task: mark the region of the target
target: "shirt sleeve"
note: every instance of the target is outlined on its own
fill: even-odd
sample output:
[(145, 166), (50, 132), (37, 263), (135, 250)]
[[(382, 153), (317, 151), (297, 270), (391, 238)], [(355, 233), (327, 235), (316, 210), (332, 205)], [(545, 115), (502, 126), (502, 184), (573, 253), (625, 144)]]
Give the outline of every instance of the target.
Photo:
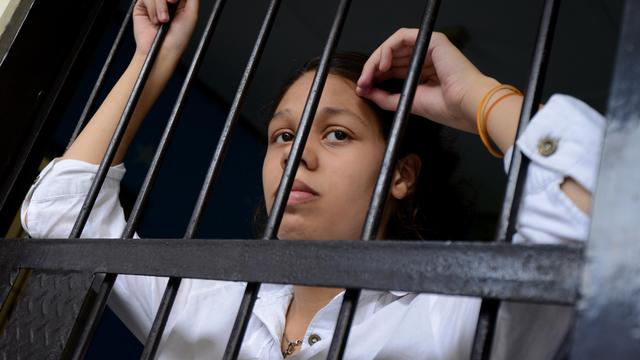
[[(536, 114), (523, 134), (516, 143), (517, 147), (531, 160), (528, 171), (516, 226), (517, 232), (512, 239), (514, 243), (564, 244), (581, 243), (587, 239), (590, 221), (589, 217), (572, 202), (559, 187), (566, 178), (571, 178), (592, 193), (594, 193), (605, 125), (604, 117), (579, 100), (565, 95), (554, 95), (544, 107)], [(529, 304), (505, 301), (501, 303), (497, 321), (491, 359), (495, 360), (510, 359), (552, 359), (565, 338), (573, 320), (573, 310), (572, 306)], [(509, 167), (511, 150), (505, 155), (505, 168)]]
[[(589, 217), (572, 202), (565, 193), (560, 190), (560, 186), (566, 178), (571, 178), (592, 193), (594, 192), (605, 124), (604, 117), (584, 103), (568, 95), (553, 95), (549, 101), (533, 118), (526, 130), (516, 143), (524, 155), (531, 160), (528, 171), (516, 226), (517, 232), (513, 239), (513, 243), (538, 243), (545, 244), (578, 243), (585, 241), (588, 235)], [(505, 156), (505, 170), (509, 166), (512, 148)]]
[[(21, 208), (21, 219), (24, 230), (33, 238), (68, 238), (97, 171), (98, 165), (71, 159), (54, 159), (41, 172), (28, 192)], [(119, 275), (109, 300), (109, 305), (133, 333), (140, 339), (144, 339), (151, 325), (167, 278), (159, 278), (143, 276)], [(120, 182), (125, 173), (125, 166), (120, 164), (110, 168), (82, 234), (82, 238), (120, 238), (126, 224), (124, 213), (119, 200)]]
[[(69, 236), (97, 170), (98, 166), (77, 160), (65, 159), (53, 159), (41, 172), (27, 194), (21, 209), (21, 219), (24, 230), (33, 238), (65, 238)], [(85, 227), (82, 233), (82, 237), (93, 238), (120, 238), (126, 222), (118, 198), (120, 181), (124, 175), (125, 167), (121, 164), (110, 169)]]

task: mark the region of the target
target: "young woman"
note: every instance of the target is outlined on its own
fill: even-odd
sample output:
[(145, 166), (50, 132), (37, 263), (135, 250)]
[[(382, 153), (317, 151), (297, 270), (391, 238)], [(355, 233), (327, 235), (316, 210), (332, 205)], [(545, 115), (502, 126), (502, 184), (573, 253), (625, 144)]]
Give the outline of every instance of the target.
[[(416, 29), (401, 29), (380, 45), (366, 61), (353, 54), (340, 55), (333, 61), (278, 235), (279, 239), (358, 240), (382, 159), (389, 125), (387, 110), (394, 110), (399, 96), (378, 85), (386, 79), (404, 78), (417, 34)], [(517, 146), (532, 160), (515, 241), (553, 243), (583, 241), (586, 237), (590, 203), (604, 119), (586, 105), (568, 96), (555, 96), (538, 113)], [(388, 291), (362, 291), (345, 357), (351, 359), (468, 359), (481, 300), (473, 298)], [(25, 199), (22, 211), (23, 227), (34, 237), (67, 237), (116, 125), (159, 22), (167, 22), (166, 0), (140, 0), (133, 14), (137, 49), (130, 65), (76, 141), (61, 158), (55, 160), (45, 168)], [(412, 110), (415, 115), (467, 132), (485, 131), (507, 159), (512, 149), (522, 97), (477, 70), (443, 35), (434, 32)], [(264, 284), (255, 305), (239, 358), (246, 359), (320, 359), (326, 356), (344, 290)], [(436, 217), (448, 212), (422, 211), (420, 207), (434, 209), (448, 202), (429, 204), (446, 187), (445, 154), (438, 143), (437, 131), (428, 126), (424, 133), (411, 135), (396, 166), (379, 238), (416, 238), (438, 232)], [(221, 358), (245, 284), (215, 281), (183, 280), (159, 349), (160, 359)], [(84, 237), (120, 237), (126, 221), (118, 200), (119, 181), (125, 172), (121, 161), (136, 130), (174, 69), (192, 33), (196, 19), (198, 0), (182, 0), (160, 55), (83, 234)], [(564, 308), (506, 304), (498, 330), (499, 338), (513, 340), (496, 345), (495, 355), (504, 358), (547, 359), (559, 345), (570, 321), (570, 311)], [(283, 90), (268, 125), (268, 146), (263, 167), (263, 185), (266, 208), (270, 210), (317, 64), (311, 63), (296, 75)], [(152, 323), (167, 280), (149, 277), (119, 276), (110, 304), (138, 338), (144, 339)], [(487, 105), (481, 119), (486, 126), (476, 126), (477, 110), (480, 104)], [(425, 119), (412, 119), (412, 127), (430, 123)], [(448, 217), (454, 225), (458, 219), (455, 214)]]

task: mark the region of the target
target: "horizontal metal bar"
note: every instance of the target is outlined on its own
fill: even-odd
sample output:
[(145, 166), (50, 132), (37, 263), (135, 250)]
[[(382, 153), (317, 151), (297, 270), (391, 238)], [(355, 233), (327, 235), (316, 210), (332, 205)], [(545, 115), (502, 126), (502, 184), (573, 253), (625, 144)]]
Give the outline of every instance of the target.
[(508, 300), (570, 304), (575, 302), (582, 261), (582, 247), (559, 245), (539, 245), (450, 242), (391, 241), (337, 241), (283, 240), (271, 241), (249, 240), (145, 239), (126, 240), (114, 239), (17, 239), (0, 243), (0, 266), (15, 268), (60, 269), (104, 273), (139, 274), (239, 281), (297, 284), (315, 286), (388, 290), (398, 290), (487, 297)]

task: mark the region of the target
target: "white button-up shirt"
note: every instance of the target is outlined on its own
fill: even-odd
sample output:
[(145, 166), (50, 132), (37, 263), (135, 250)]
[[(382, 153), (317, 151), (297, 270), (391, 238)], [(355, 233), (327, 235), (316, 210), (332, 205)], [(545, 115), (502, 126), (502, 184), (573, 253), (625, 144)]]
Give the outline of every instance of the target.
[[(602, 116), (580, 101), (567, 96), (555, 95), (536, 115), (516, 145), (531, 159), (514, 242), (557, 244), (583, 241), (587, 238), (589, 219), (560, 189), (560, 184), (569, 176), (593, 193), (605, 121)], [(469, 359), (481, 299), (467, 297), (364, 290), (358, 304), (345, 357), (351, 359)], [(246, 284), (232, 282), (183, 279), (159, 348), (159, 359), (221, 359)], [(67, 237), (95, 175), (98, 166), (80, 161), (55, 159), (43, 170), (26, 197), (21, 213), (23, 227), (34, 238)], [(502, 303), (493, 350), (493, 359), (542, 359), (550, 357), (562, 340), (571, 320), (570, 308), (558, 306)], [(258, 296), (240, 354), (240, 359), (282, 359), (280, 346), (287, 308), (292, 297), (292, 285), (263, 284)], [(143, 342), (151, 326), (167, 280), (163, 278), (124, 275), (118, 277), (109, 304), (136, 336)], [(125, 171), (123, 164), (111, 168), (82, 235), (87, 238), (119, 238), (126, 222), (118, 197), (120, 181)], [(300, 351), (290, 359), (322, 359), (327, 355), (343, 293), (334, 298), (314, 316), (307, 330)], [(504, 159), (507, 168), (511, 151)]]

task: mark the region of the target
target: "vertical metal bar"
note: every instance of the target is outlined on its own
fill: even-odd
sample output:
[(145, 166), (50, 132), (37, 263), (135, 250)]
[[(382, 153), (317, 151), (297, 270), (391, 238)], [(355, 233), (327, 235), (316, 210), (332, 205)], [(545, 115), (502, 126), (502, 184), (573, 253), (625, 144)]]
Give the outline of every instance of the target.
[[(173, 109), (151, 164), (124, 230), (121, 238), (126, 239), (132, 238), (145, 206), (165, 155), (181, 114), (193, 81), (201, 64), (212, 33), (219, 19), (220, 14), (225, 1), (219, 0), (214, 6), (213, 10), (205, 29), (204, 34), (198, 46), (175, 105)], [(86, 332), (88, 340), (92, 337), (98, 322), (105, 308), (108, 298), (117, 278), (117, 274), (106, 274), (104, 278), (100, 283), (99, 288), (87, 317), (89, 328)]]
[(492, 299), (483, 299), (481, 305), (474, 337), (474, 342), (472, 346), (471, 356), (471, 360), (485, 360), (490, 358), (492, 343), (495, 331), (496, 319), (500, 305), (500, 301)]
[(208, 170), (205, 179), (203, 186), (199, 195), (184, 238), (192, 238), (199, 224), (207, 202), (211, 192), (213, 183), (218, 175), (223, 159), (226, 153), (235, 124), (240, 114), (239, 110), (243, 104), (249, 87), (254, 76), (259, 61), (261, 57), (281, 2), (280, 0), (271, 0), (260, 30), (233, 101), (230, 109)]
[(95, 84), (85, 105), (82, 112), (75, 129), (70, 138), (67, 148), (69, 148), (75, 140), (84, 126), (88, 116), (94, 106), (98, 94), (104, 83), (107, 73), (111, 67), (116, 52), (120, 46), (123, 37), (131, 21), (133, 10), (138, 0), (133, 0), (120, 27), (116, 37), (98, 77)]
[[(537, 33), (536, 46), (533, 53), (529, 80), (525, 92), (516, 135), (516, 139), (523, 134), (530, 120), (537, 111), (542, 97), (542, 90), (559, 10), (560, 0), (546, 0), (543, 7)], [(495, 240), (511, 242), (512, 238), (516, 231), (516, 226), (519, 207), (525, 183), (529, 161), (514, 145), (509, 169), (507, 185)], [(492, 299), (484, 299), (482, 303), (478, 321), (471, 355), (472, 359), (489, 359), (497, 317), (500, 301)]]
[[(81, 295), (88, 291), (93, 274), (58, 271), (49, 274), (45, 271), (35, 271), (21, 270), (0, 313), (0, 322), (7, 322), (3, 329), (4, 334), (0, 339), (0, 346), (4, 356), (39, 357), (60, 357), (62, 349), (62, 345), (72, 330), (74, 318), (73, 314), (77, 314), (77, 307), (82, 299)], [(82, 22), (81, 35), (74, 43), (69, 56), (65, 56), (61, 67), (62, 71), (53, 83), (52, 94), (45, 103), (32, 104), (38, 109), (35, 113), (41, 120), (51, 115), (53, 105), (57, 100), (64, 82), (68, 80), (71, 70), (95, 25), (96, 21), (104, 10), (105, 1), (95, 1), (93, 6), (87, 8), (86, 20)], [(22, 164), (33, 155), (29, 153), (33, 148), (35, 138), (31, 138), (20, 156)], [(41, 311), (29, 305), (34, 301), (45, 303), (58, 310), (54, 312)], [(43, 19), (48, 16), (41, 12), (46, 8), (36, 9), (34, 4), (34, 19)], [(35, 137), (40, 130), (39, 124), (33, 133)], [(48, 13), (49, 18), (56, 18), (55, 14)], [(64, 288), (57, 287), (55, 283), (64, 284)], [(52, 286), (56, 287), (58, 291), (52, 292)], [(31, 336), (24, 338), (25, 332)], [(55, 323), (54, 328), (48, 325)], [(40, 91), (38, 97), (44, 92)]]
[(319, 64), (311, 86), (310, 90), (296, 134), (290, 152), (286, 167), (281, 179), (265, 230), (263, 239), (268, 240), (276, 238), (288, 198), (311, 127), (324, 85), (329, 72), (329, 67), (330, 59), (334, 51), (344, 24), (351, 0), (341, 0), (326, 44)]
[[(215, 182), (218, 176), (222, 163), (230, 142), (232, 133), (240, 113), (240, 109), (246, 97), (247, 92), (255, 73), (277, 14), (281, 0), (272, 0), (270, 3), (237, 91), (218, 142), (211, 162), (187, 228), (184, 238), (189, 239), (195, 235)], [(167, 321), (181, 282), (181, 278), (170, 278), (162, 299), (143, 352), (141, 359), (154, 359)]]
[[(390, 133), (379, 175), (374, 190), (362, 233), (362, 241), (374, 240), (377, 235), (382, 217), (385, 204), (387, 198), (399, 147), (403, 135), (419, 81), (439, 8), (440, 0), (428, 0), (423, 15), (420, 28), (406, 79), (404, 83)], [(351, 325), (357, 306), (360, 289), (346, 289), (328, 355), (328, 359), (342, 359), (345, 350)]]
[[(162, 43), (168, 31), (170, 24), (166, 23), (161, 25), (154, 39), (132, 91), (107, 149), (104, 157), (100, 164), (93, 182), (70, 234), (69, 238), (78, 238), (80, 235), (87, 221), (92, 208), (97, 198), (100, 189), (103, 183), (130, 120), (132, 116), (147, 79), (152, 69), (153, 64), (159, 52)], [(175, 5), (171, 4), (170, 9), (172, 16), (175, 11)]]
[[(541, 102), (543, 86), (557, 20), (560, 0), (545, 0), (537, 35), (536, 46), (533, 55), (528, 85), (525, 91), (517, 132), (516, 138), (520, 137), (524, 132), (530, 120), (537, 111)], [(525, 182), (529, 161), (514, 145), (508, 176), (508, 180), (496, 237), (496, 241), (510, 241), (515, 231), (516, 221), (518, 214), (519, 206)]]
[[(202, 62), (212, 34), (222, 11), (225, 1), (219, 0), (215, 5), (205, 28), (203, 36), (198, 46), (175, 104), (150, 166), (121, 237), (125, 239), (132, 239), (142, 214), (142, 210), (146, 204), (160, 169), (161, 164), (177, 126), (194, 79)], [(90, 338), (92, 337), (98, 322), (104, 312), (109, 296), (117, 278), (118, 274), (106, 274), (100, 285), (99, 289), (89, 314), (91, 329), (87, 332)], [(175, 281), (170, 281), (167, 287), (176, 286)]]
[[(68, 238), (76, 238), (80, 237), (114, 157), (134, 111), (147, 79), (150, 73), (163, 41), (168, 31), (170, 23), (161, 25), (154, 39), (132, 91), (104, 156), (100, 164), (87, 196), (83, 204), (75, 224)], [(98, 322), (100, 314), (110, 290), (115, 280), (115, 275), (109, 275), (101, 285), (97, 294), (93, 295), (91, 289), (88, 293), (65, 349), (65, 354), (74, 359), (82, 359), (85, 355)], [(170, 4), (169, 11), (172, 18), (176, 9), (176, 5)]]
[(638, 299), (640, 294), (640, 260), (640, 243), (638, 239), (640, 224), (638, 220), (640, 191), (640, 173), (638, 165), (640, 158), (640, 38), (640, 0), (627, 0), (625, 4), (615, 66), (608, 103), (607, 122), (594, 201), (591, 229), (587, 245), (578, 308), (578, 313), (571, 350), (571, 359), (637, 359), (640, 352), (640, 307)]
[[(288, 161), (282, 176), (263, 236), (263, 240), (275, 239), (286, 207), (286, 203), (294, 180), (315, 115), (322, 91), (328, 75), (331, 57), (335, 50), (346, 19), (351, 0), (341, 0), (338, 6), (334, 20), (317, 69), (307, 99), (290, 152)], [(237, 359), (249, 319), (260, 288), (260, 283), (248, 283), (240, 305), (232, 331), (223, 356), (225, 360)]]

